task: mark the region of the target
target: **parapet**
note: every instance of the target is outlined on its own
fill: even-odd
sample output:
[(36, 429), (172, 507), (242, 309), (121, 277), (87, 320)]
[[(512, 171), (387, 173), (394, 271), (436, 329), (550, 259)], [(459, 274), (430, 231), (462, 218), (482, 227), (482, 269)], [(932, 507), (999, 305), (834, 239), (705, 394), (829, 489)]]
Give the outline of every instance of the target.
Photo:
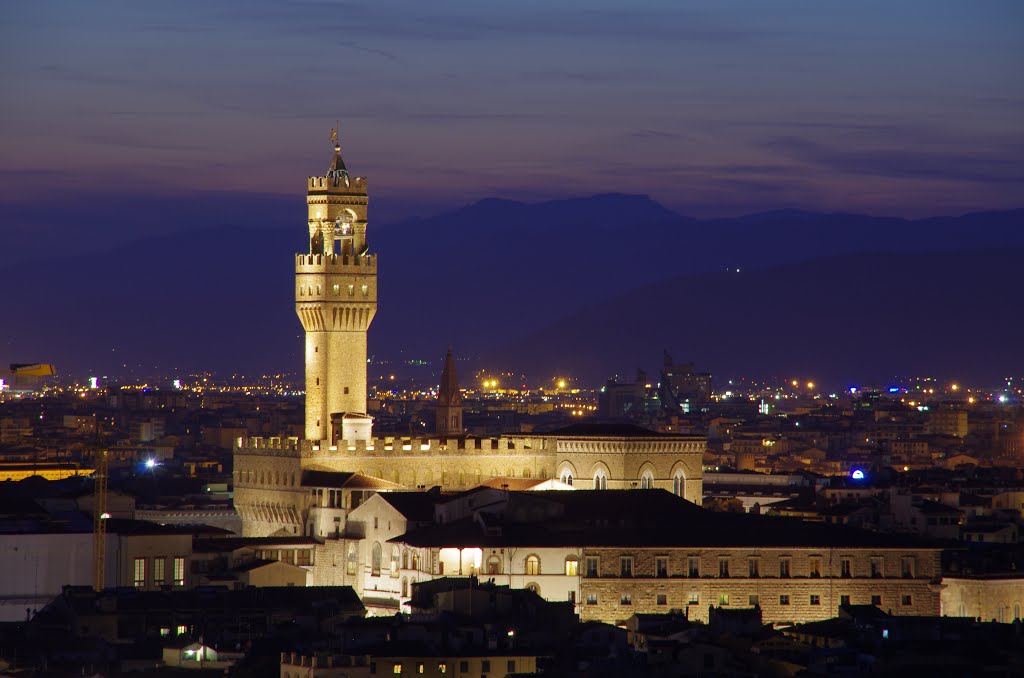
[(349, 177), (348, 184), (343, 179), (336, 182), (333, 178), (322, 176), (312, 176), (308, 177), (307, 188), (309, 192), (317, 192), (341, 195), (348, 195), (365, 196), (367, 192), (367, 182), (365, 178), (361, 177)]
[(367, 255), (361, 256), (333, 254), (328, 255), (316, 254), (296, 254), (296, 273), (320, 273), (343, 272), (376, 273), (377, 267), (376, 255)]
[(473, 455), (477, 453), (535, 454), (543, 450), (534, 448), (520, 440), (507, 437), (487, 438), (465, 437), (435, 438), (401, 437), (375, 437), (368, 440), (340, 440), (333, 444), (329, 441), (309, 441), (296, 438), (264, 437), (237, 438), (236, 451), (285, 456), (386, 456), (390, 453), (397, 453), (403, 456), (431, 456), (438, 453)]

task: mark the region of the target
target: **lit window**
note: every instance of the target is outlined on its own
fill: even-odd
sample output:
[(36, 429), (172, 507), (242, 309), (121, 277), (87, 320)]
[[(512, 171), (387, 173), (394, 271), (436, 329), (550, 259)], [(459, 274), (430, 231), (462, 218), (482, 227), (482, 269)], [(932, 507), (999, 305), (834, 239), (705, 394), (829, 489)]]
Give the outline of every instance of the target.
[(565, 561), (565, 575), (567, 576), (574, 577), (578, 576), (578, 569), (579, 560), (574, 556), (569, 556)]
[(153, 582), (155, 586), (162, 586), (165, 582), (165, 566), (166, 560), (162, 557), (155, 557), (153, 563)]
[(445, 663), (439, 663), (438, 666), (438, 672), (442, 674), (448, 673), (447, 672), (447, 664)]
[(690, 592), (688, 596), (688, 600), (687, 605), (694, 606), (699, 605), (699, 594), (696, 592)]
[(380, 576), (382, 556), (382, 549), (380, 543), (374, 543), (371, 554), (371, 576)]
[(529, 555), (525, 561), (525, 573), (528, 575), (540, 575), (540, 560), (538, 556), (534, 555)]
[(397, 663), (393, 664), (393, 673), (396, 675), (400, 675), (402, 672), (402, 664), (400, 663)]
[(620, 605), (624, 605), (624, 606), (632, 604), (632, 595), (628, 593), (623, 593), (620, 598)]
[(178, 625), (176, 629), (176, 634), (180, 636), (181, 635), (185, 635), (187, 632), (187, 626), (185, 625)]
[(134, 588), (144, 588), (146, 584), (146, 558), (134, 558)]
[(719, 606), (729, 606), (730, 602), (729, 594), (723, 593), (719, 595), (718, 602)]

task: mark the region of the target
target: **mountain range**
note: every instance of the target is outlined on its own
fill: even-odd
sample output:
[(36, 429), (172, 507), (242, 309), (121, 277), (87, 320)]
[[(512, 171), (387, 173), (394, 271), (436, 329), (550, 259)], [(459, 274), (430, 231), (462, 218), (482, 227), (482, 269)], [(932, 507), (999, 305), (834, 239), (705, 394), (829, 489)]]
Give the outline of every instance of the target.
[[(472, 367), (521, 370), (540, 378), (561, 370), (592, 382), (658, 362), (663, 349), (719, 374), (812, 374), (820, 380), (883, 379), (893, 374), (930, 373), (989, 379), (1024, 367), (1015, 345), (1022, 333), (1020, 261), (1024, 261), (1024, 209), (917, 220), (794, 211), (769, 212), (732, 219), (698, 220), (679, 215), (644, 196), (607, 194), (535, 204), (489, 199), (450, 212), (378, 226), (371, 220), (368, 238), (379, 259), (379, 310), (370, 334), (370, 355), (393, 366), (409, 360), (440, 361), (448, 344)], [(4, 286), (0, 358), (8, 362), (54, 361), (63, 372), (168, 374), (202, 369), (250, 374), (301, 370), (301, 329), (293, 311), (293, 255), (307, 245), (300, 203), (289, 228), (274, 227), (285, 210), (270, 200), (264, 210), (207, 223), (184, 207), (195, 230), (169, 232), (90, 252), (15, 262), (0, 269)]]

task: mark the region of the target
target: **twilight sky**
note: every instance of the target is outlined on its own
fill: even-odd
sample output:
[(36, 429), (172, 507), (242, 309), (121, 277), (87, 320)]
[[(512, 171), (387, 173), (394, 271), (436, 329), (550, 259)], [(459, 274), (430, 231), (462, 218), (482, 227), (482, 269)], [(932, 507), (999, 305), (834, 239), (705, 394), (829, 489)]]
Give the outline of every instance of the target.
[(781, 206), (915, 216), (1022, 206), (1024, 184), (1024, 4), (1018, 0), (886, 0), (877, 2), (616, 0), (527, 0), (515, 3), (391, 1), (101, 2), (31, 0), (0, 5), (0, 205), (46, 199), (57, 183), (85, 196), (131, 187), (143, 193), (184, 196), (204, 190), (302, 195), (304, 177), (326, 168), (328, 130), (338, 117), (351, 171), (371, 178), (372, 195), (386, 207), (375, 219), (455, 205), (492, 195), (530, 200), (607, 191), (642, 192), (677, 210), (696, 216), (729, 215)]

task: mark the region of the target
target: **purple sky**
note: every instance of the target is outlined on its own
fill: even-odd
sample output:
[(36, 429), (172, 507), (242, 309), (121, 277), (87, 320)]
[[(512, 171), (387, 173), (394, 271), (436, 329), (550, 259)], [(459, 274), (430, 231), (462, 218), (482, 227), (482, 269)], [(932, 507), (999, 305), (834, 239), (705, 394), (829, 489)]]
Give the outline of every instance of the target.
[(88, 194), (130, 187), (143, 193), (190, 194), (200, 190), (302, 194), (304, 177), (326, 167), (328, 130), (339, 117), (346, 156), (353, 172), (370, 177), (374, 197), (389, 206), (388, 218), (496, 195), (530, 200), (607, 191), (647, 193), (667, 206), (698, 217), (788, 207), (917, 216), (1022, 206), (1024, 199), (1024, 2), (915, 0), (872, 2), (713, 1), (463, 2), (136, 2), (4, 2), (0, 14), (0, 203), (44, 200), (58, 185)]

